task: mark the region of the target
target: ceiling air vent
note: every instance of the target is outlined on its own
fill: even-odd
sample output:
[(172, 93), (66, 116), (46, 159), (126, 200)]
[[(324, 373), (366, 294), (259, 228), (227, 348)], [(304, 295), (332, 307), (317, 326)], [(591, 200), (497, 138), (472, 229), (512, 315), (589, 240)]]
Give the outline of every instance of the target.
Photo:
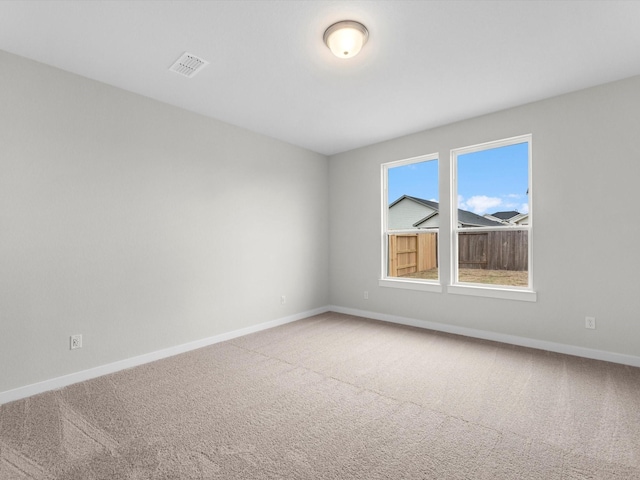
[(169, 69), (169, 70), (187, 77), (191, 78), (203, 69), (209, 62), (189, 53), (185, 52)]

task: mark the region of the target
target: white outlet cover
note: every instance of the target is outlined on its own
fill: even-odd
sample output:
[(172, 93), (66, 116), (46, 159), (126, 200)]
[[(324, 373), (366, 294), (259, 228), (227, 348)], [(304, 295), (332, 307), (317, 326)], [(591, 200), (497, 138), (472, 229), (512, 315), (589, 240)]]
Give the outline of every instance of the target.
[(71, 349), (75, 349), (82, 348), (82, 335), (72, 335), (70, 338), (70, 347)]

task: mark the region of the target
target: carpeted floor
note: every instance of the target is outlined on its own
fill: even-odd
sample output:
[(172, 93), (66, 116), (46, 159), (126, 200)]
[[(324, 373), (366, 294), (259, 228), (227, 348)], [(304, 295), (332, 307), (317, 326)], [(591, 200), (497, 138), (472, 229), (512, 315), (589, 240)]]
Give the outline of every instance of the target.
[(640, 479), (640, 369), (389, 324), (329, 312), (297, 322), (1, 406), (0, 411), (0, 479), (57, 479), (64, 480), (121, 479), (458, 479), (547, 479)]

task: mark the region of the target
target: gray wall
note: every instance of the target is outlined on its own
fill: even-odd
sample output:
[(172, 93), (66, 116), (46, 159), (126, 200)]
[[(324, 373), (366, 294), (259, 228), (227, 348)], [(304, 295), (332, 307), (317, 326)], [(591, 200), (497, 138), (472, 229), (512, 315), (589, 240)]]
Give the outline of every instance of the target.
[[(640, 165), (640, 76), (621, 81), (430, 130), (330, 157), (330, 201), (331, 247), (330, 292), (332, 304), (342, 307), (439, 323), (636, 356), (640, 356), (640, 228), (634, 219), (637, 214)], [(449, 156), (451, 149), (529, 133), (533, 134), (534, 284), (539, 300), (535, 303), (379, 287), (381, 236), (381, 218), (380, 165), (385, 162), (439, 152), (441, 213), (450, 211)], [(449, 219), (440, 214), (442, 260), (450, 257)], [(597, 317), (597, 330), (586, 330), (583, 323), (586, 315)], [(451, 276), (448, 262), (441, 265), (440, 275), (446, 286)], [(369, 291), (369, 300), (362, 298), (365, 290)]]
[[(0, 51), (0, 392), (10, 389), (328, 305), (328, 158), (314, 153)], [(69, 351), (69, 334), (84, 334), (84, 349)], [(280, 295), (287, 294), (287, 304), (280, 305)]]
[[(639, 225), (634, 219), (640, 166), (640, 77), (622, 81), (431, 130), (327, 158), (311, 152), (0, 51), (0, 392), (331, 304), (343, 307), (640, 356)], [(449, 210), (449, 149), (532, 132), (533, 136), (534, 280), (539, 302), (533, 303), (394, 289), (380, 287), (380, 163), (440, 151), (440, 202), (443, 213)], [(440, 249), (449, 258), (448, 217), (442, 216)], [(69, 334), (84, 334), (84, 349), (69, 351)], [(584, 329), (584, 315), (597, 316), (597, 330)], [(445, 286), (451, 274), (446, 262), (439, 270)], [(280, 305), (281, 294), (287, 295), (287, 304)]]

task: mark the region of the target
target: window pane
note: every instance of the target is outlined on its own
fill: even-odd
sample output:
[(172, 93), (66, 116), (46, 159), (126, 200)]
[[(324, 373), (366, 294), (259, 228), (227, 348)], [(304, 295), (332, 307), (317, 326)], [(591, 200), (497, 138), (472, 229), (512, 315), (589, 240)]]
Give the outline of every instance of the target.
[[(437, 247), (437, 237), (440, 210), (438, 199), (438, 161), (434, 159), (388, 168), (387, 173), (387, 203), (388, 207), (387, 218), (388, 243), (387, 273), (388, 277), (398, 277), (438, 280)], [(396, 234), (392, 232), (402, 230)]]
[[(456, 228), (462, 230), (457, 233), (458, 249), (457, 282), (520, 287), (529, 287), (529, 146), (528, 141), (494, 148), (490, 148), (457, 156), (457, 189), (458, 207)], [(491, 227), (497, 231), (468, 231), (478, 227)]]
[(524, 230), (506, 231), (475, 232), (462, 232), (458, 234), (459, 267), (458, 278), (460, 282), (523, 287), (528, 287), (528, 231)]
[[(528, 156), (528, 142), (482, 150), (457, 156), (457, 177), (458, 221), (460, 227), (487, 226), (508, 226), (528, 224), (529, 203), (528, 198), (529, 179)], [(480, 216), (489, 221), (480, 221), (481, 225), (476, 225), (475, 216)]]
[(431, 233), (409, 234), (401, 234), (389, 235), (389, 243), (388, 250), (389, 254), (388, 277), (400, 277), (433, 280), (438, 280), (437, 247), (437, 233)]

